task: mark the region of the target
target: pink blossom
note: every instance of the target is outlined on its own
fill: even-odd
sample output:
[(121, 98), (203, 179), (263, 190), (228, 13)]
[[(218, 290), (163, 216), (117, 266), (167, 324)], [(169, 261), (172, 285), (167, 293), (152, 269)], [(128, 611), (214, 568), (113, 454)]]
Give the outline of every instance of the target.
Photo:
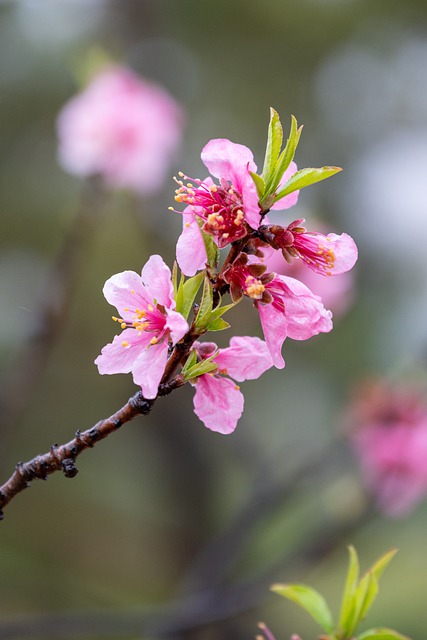
[(427, 494), (427, 404), (425, 396), (417, 389), (399, 385), (392, 385), (381, 380), (373, 383), (365, 384), (361, 389), (349, 411), (350, 418), (353, 428), (351, 435), (352, 442), (361, 467), (364, 482), (376, 497), (379, 508), (388, 516), (404, 516)]
[(238, 420), (243, 413), (244, 399), (238, 387), (233, 380), (240, 382), (245, 380), (256, 379), (271, 367), (273, 363), (266, 344), (257, 337), (232, 337), (230, 343), (230, 347), (223, 349), (218, 349), (214, 343), (194, 343), (200, 360), (205, 359), (215, 354), (213, 360), (218, 368), (216, 372), (202, 375), (194, 382), (196, 390), (194, 398), (194, 411), (207, 428), (223, 434), (228, 434), (234, 431)]
[(183, 124), (183, 114), (181, 108), (164, 89), (141, 78), (125, 67), (113, 66), (105, 69), (95, 77), (85, 90), (66, 104), (59, 115), (57, 125), (59, 140), (59, 160), (66, 171), (81, 176), (101, 175), (109, 186), (129, 188), (143, 194), (149, 194), (159, 189), (163, 184), (167, 171), (180, 143)]
[(305, 340), (321, 332), (329, 332), (332, 328), (332, 313), (325, 309), (319, 297), (315, 295), (302, 282), (290, 277), (276, 275), (272, 281), (265, 286), (266, 290), (272, 297), (272, 303), (265, 304), (260, 301), (255, 303), (258, 309), (265, 339), (276, 367), (282, 369), (285, 365), (281, 352), (284, 340), (288, 337), (297, 340)]
[(284, 257), (287, 261), (291, 262), (293, 258), (300, 258), (310, 269), (324, 276), (338, 275), (348, 271), (352, 268), (357, 260), (358, 254), (357, 247), (353, 239), (346, 233), (339, 235), (331, 233), (326, 236), (318, 232), (308, 232), (302, 224), (306, 221), (303, 219), (297, 219), (285, 228), (277, 225), (263, 225), (261, 228), (270, 245), (277, 250), (281, 249)]
[(282, 369), (285, 365), (281, 352), (284, 340), (288, 337), (298, 340), (305, 340), (321, 332), (329, 332), (332, 328), (332, 313), (325, 309), (319, 297), (313, 294), (307, 286), (293, 278), (265, 272), (266, 266), (258, 263), (253, 256), (250, 262), (247, 254), (241, 254), (234, 263), (224, 271), (224, 279), (230, 286), (230, 292), (234, 300), (238, 300), (242, 294), (252, 298), (259, 312), (265, 339), (275, 366)]
[(113, 342), (105, 346), (95, 361), (101, 374), (132, 373), (135, 384), (141, 386), (145, 399), (155, 398), (166, 366), (169, 342), (176, 344), (189, 330), (188, 324), (181, 314), (175, 311), (175, 304), (170, 270), (159, 255), (152, 255), (142, 270), (141, 276), (132, 271), (125, 271), (111, 277), (105, 284), (103, 291), (105, 297), (109, 303), (116, 307), (120, 315), (119, 319), (113, 316), (113, 320), (118, 321), (124, 331), (114, 338)]
[(262, 262), (266, 265), (268, 270), (282, 275), (286, 275), (295, 278), (305, 284), (313, 293), (321, 298), (323, 303), (326, 308), (330, 309), (335, 317), (345, 314), (353, 302), (355, 290), (355, 280), (353, 271), (348, 271), (330, 278), (327, 278), (311, 269), (307, 269), (303, 261), (299, 260), (295, 260), (290, 263), (284, 260), (280, 251), (274, 250), (270, 247), (262, 248), (264, 255)]
[[(205, 264), (206, 258), (202, 261), (200, 255), (206, 256), (202, 234), (196, 222), (198, 217), (202, 222), (203, 231), (213, 236), (220, 249), (230, 243), (245, 237), (249, 231), (258, 229), (262, 221), (256, 186), (250, 174), (257, 171), (252, 152), (246, 146), (234, 143), (227, 139), (213, 139), (206, 144), (202, 151), (201, 158), (211, 175), (218, 179), (219, 184), (215, 184), (211, 178), (193, 180), (181, 173), (175, 200), (188, 205), (184, 211), (183, 231), (178, 243), (179, 250), (177, 257), (178, 263), (185, 274), (191, 276)], [(298, 198), (298, 191), (290, 194), (273, 205), (273, 209), (285, 209), (295, 204)], [(285, 173), (277, 190), (297, 171), (296, 164), (292, 162)], [(193, 252), (187, 249), (191, 245)]]

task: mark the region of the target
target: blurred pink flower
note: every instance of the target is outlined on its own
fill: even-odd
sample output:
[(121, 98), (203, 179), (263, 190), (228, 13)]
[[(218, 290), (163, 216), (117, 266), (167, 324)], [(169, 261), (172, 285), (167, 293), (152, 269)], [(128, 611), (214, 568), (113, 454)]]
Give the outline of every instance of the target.
[[(220, 248), (247, 235), (249, 227), (255, 230), (260, 226), (261, 220), (257, 189), (250, 173), (258, 171), (250, 148), (226, 139), (213, 139), (208, 142), (202, 150), (201, 157), (203, 162), (213, 176), (218, 179), (219, 184), (215, 184), (209, 176), (206, 180), (192, 179), (181, 173), (175, 200), (188, 205), (183, 212), (183, 231), (177, 245), (177, 259), (181, 269), (188, 276), (194, 275), (198, 269), (203, 268), (206, 261), (206, 252), (201, 232), (196, 219), (203, 221), (203, 231), (213, 236)], [(280, 210), (289, 208), (297, 202), (299, 191), (295, 191), (276, 203), (271, 207)], [(279, 184), (278, 189), (298, 170), (296, 164), (292, 161)]]
[(202, 375), (194, 382), (196, 390), (194, 398), (194, 411), (207, 428), (223, 434), (228, 434), (234, 431), (238, 420), (243, 412), (244, 398), (238, 387), (233, 380), (240, 381), (257, 379), (273, 365), (267, 346), (263, 341), (256, 337), (234, 337), (230, 341), (230, 347), (220, 350), (215, 343), (194, 343), (200, 360), (210, 357), (217, 352), (213, 359), (218, 368), (216, 372)]
[(125, 67), (113, 66), (105, 69), (95, 77), (86, 89), (67, 103), (59, 114), (57, 125), (59, 140), (59, 160), (64, 169), (79, 176), (100, 175), (111, 187), (128, 188), (142, 194), (152, 194), (162, 186), (172, 159), (180, 144), (183, 125), (183, 113), (181, 107), (164, 89), (141, 78)]
[(396, 384), (392, 385), (384, 381), (376, 381), (364, 385), (359, 391), (349, 411), (349, 415), (352, 426), (351, 439), (362, 470), (364, 482), (376, 497), (379, 507), (387, 516), (401, 516), (407, 514), (427, 493), (427, 401), (425, 395), (418, 389)]
[(112, 319), (119, 322), (123, 330), (120, 335), (116, 335), (113, 341), (105, 346), (95, 361), (100, 374), (132, 373), (135, 384), (141, 386), (145, 399), (151, 399), (157, 396), (158, 387), (164, 372), (167, 360), (169, 341), (174, 345), (189, 331), (188, 324), (182, 315), (176, 311), (170, 270), (159, 255), (152, 255), (142, 270), (141, 276), (132, 271), (125, 271), (111, 277), (105, 284), (103, 292), (108, 302), (116, 307), (122, 317)]

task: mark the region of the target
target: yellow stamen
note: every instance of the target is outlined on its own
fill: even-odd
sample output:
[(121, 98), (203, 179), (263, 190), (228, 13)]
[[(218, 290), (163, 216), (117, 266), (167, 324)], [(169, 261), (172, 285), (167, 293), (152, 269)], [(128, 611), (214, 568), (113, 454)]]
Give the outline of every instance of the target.
[(122, 346), (126, 348), (127, 346), (128, 348), (129, 344), (127, 341), (123, 341), (122, 344)]

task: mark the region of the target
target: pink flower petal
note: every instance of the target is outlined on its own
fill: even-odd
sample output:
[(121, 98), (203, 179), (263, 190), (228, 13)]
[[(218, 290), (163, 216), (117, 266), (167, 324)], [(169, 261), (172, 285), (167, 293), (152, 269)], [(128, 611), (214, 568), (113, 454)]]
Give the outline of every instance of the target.
[(257, 379), (267, 370), (273, 366), (273, 362), (268, 348), (265, 342), (256, 337), (241, 337), (233, 336), (230, 341), (230, 348), (220, 349), (214, 361), (218, 366), (221, 372), (225, 371), (232, 378), (238, 381), (242, 381), (250, 379)]
[[(299, 195), (300, 190), (296, 190), (298, 191), (293, 192), (281, 199), (270, 207), (273, 210), (284, 210), (289, 208), (293, 206), (297, 203)], [(297, 170), (297, 165), (292, 161), (289, 166), (287, 170), (286, 170), (278, 187), (277, 191), (278, 193)]]
[(203, 162), (211, 174), (219, 179), (223, 178), (231, 182), (235, 187), (239, 189), (242, 172), (253, 171), (257, 170), (251, 150), (247, 147), (240, 144), (234, 143), (227, 139), (212, 139), (206, 144), (201, 153), (201, 157)]
[(242, 196), (244, 208), (245, 221), (254, 229), (258, 229), (260, 222), (260, 209), (258, 203), (258, 197), (257, 190), (249, 171), (256, 172), (257, 168), (253, 158), (253, 155), (249, 148), (240, 144), (234, 143), (227, 139), (213, 139), (206, 144), (202, 151), (201, 156), (202, 160), (212, 175), (220, 179), (224, 179), (230, 182), (233, 186)]
[(259, 303), (257, 305), (266, 343), (272, 358), (274, 366), (279, 369), (284, 368), (285, 364), (281, 352), (283, 343), (287, 336), (287, 320), (286, 316), (271, 304), (264, 305)]
[(170, 309), (166, 309), (167, 317), (165, 327), (169, 330), (173, 345), (183, 338), (185, 334), (189, 331), (189, 326), (187, 322), (183, 316), (179, 313)]
[(207, 255), (205, 246), (200, 228), (195, 218), (194, 214), (187, 214), (183, 212), (183, 230), (178, 240), (176, 248), (176, 255), (178, 264), (182, 272), (187, 276), (193, 276), (200, 270), (204, 269), (207, 261)]
[(196, 391), (194, 398), (194, 410), (196, 414), (206, 427), (216, 432), (223, 434), (228, 434), (234, 431), (238, 420), (243, 412), (244, 400), (243, 396), (233, 381), (227, 378), (218, 377), (207, 374), (200, 377), (195, 385)]
[(308, 287), (296, 279), (284, 276), (276, 276), (274, 282), (279, 281), (282, 292), (282, 297), (285, 307), (285, 311), (287, 323), (287, 335), (291, 338), (297, 340), (305, 340), (321, 332), (329, 332), (332, 328), (332, 313), (325, 309), (320, 299), (312, 293)]
[(125, 317), (128, 315), (127, 308), (145, 308), (147, 302), (152, 302), (152, 298), (148, 295), (141, 278), (138, 274), (132, 271), (125, 271), (114, 275), (107, 280), (104, 286), (103, 291), (106, 300), (112, 305), (116, 307), (120, 314)]
[(358, 257), (358, 249), (352, 237), (345, 233), (338, 235), (331, 233), (326, 236), (326, 246), (333, 249), (335, 256), (334, 266), (332, 272), (333, 275), (341, 274), (352, 269), (356, 262)]
[(142, 193), (152, 193), (161, 187), (171, 161), (180, 143), (183, 121), (183, 114), (178, 104), (161, 88), (144, 80), (124, 67), (115, 66), (106, 69), (97, 75), (83, 92), (69, 101), (58, 116), (59, 158), (64, 168), (72, 173), (83, 176), (98, 174), (111, 186), (130, 188)]
[(143, 281), (151, 296), (157, 303), (169, 308), (175, 308), (174, 294), (170, 269), (159, 255), (152, 255), (143, 268), (141, 276)]
[(167, 360), (168, 348), (168, 342), (164, 341), (150, 346), (138, 356), (132, 369), (134, 383), (141, 387), (144, 398), (149, 399), (154, 399), (157, 395), (160, 382), (165, 370)]
[[(108, 344), (102, 349), (101, 353), (95, 361), (100, 374), (130, 373), (139, 355), (148, 345), (152, 336), (147, 333), (138, 334), (134, 329), (125, 329), (121, 334), (114, 337), (113, 342)], [(127, 342), (128, 346), (122, 344)]]

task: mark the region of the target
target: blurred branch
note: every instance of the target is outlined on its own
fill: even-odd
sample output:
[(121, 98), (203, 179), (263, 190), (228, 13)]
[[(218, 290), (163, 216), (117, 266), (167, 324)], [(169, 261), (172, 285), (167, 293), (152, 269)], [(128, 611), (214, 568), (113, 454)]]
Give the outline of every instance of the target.
[(4, 623), (0, 626), (0, 636), (2, 640), (45, 639), (61, 637), (61, 640), (89, 639), (102, 637), (107, 638), (150, 637), (184, 639), (187, 632), (213, 623), (217, 623), (247, 611), (256, 606), (267, 597), (268, 589), (271, 582), (297, 570), (300, 577), (304, 572), (312, 569), (315, 564), (349, 541), (350, 535), (370, 522), (375, 512), (371, 505), (367, 504), (362, 512), (354, 513), (348, 518), (338, 522), (324, 519), (301, 540), (299, 546), (290, 550), (275, 568), (274, 572), (270, 569), (255, 573), (244, 580), (232, 584), (205, 588), (166, 605), (136, 612), (132, 611), (116, 613), (109, 611), (89, 612), (77, 611), (71, 613), (22, 618), (14, 622)]
[[(141, 391), (137, 391), (124, 406), (110, 417), (100, 421), (94, 426), (83, 432), (77, 431), (74, 439), (63, 445), (52, 445), (49, 452), (43, 455), (39, 455), (25, 463), (21, 462), (17, 464), (14, 472), (6, 483), (0, 487), (0, 519), (3, 518), (3, 508), (18, 494), (30, 486), (30, 482), (37, 479), (46, 480), (49, 475), (57, 471), (62, 471), (66, 477), (73, 478), (78, 472), (75, 463), (76, 458), (85, 450), (93, 447), (96, 443), (105, 438), (138, 415), (148, 415), (156, 399), (148, 400), (143, 397)], [(159, 386), (158, 396), (164, 396), (184, 383), (178, 376), (173, 381), (164, 383)]]
[(289, 465), (287, 478), (277, 478), (272, 471), (280, 469), (283, 459), (281, 453), (262, 467), (257, 474), (252, 471), (253, 487), (246, 501), (236, 513), (224, 531), (208, 541), (198, 554), (184, 579), (182, 587), (185, 592), (194, 592), (205, 585), (220, 584), (233, 568), (245, 549), (255, 529), (278, 508), (282, 508), (295, 494), (296, 486), (300, 483), (314, 481), (319, 485), (322, 474), (330, 473), (342, 458), (343, 448), (340, 442), (331, 446), (298, 455), (296, 451), (290, 453), (289, 458), (293, 461), (298, 460), (297, 464)]
[[(92, 178), (84, 183), (80, 205), (60, 250), (50, 269), (32, 324), (33, 331), (15, 362), (9, 370), (7, 379), (3, 381), (0, 391), (0, 422), (3, 440), (7, 430), (11, 431), (26, 409), (42, 373), (48, 361), (49, 355), (68, 313), (83, 256), (97, 226), (99, 210), (104, 201), (101, 197), (104, 193), (98, 180)], [(3, 441), (2, 451), (6, 448)]]

